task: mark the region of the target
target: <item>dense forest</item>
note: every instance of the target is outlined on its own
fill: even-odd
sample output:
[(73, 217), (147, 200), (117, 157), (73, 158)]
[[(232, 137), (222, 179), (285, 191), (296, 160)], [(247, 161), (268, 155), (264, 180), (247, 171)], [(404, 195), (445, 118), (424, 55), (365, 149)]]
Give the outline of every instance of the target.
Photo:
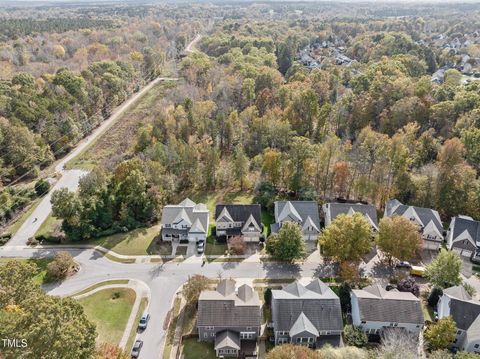
[(37, 9), (38, 18), (33, 21), (22, 8), (5, 11), (4, 20), (0, 22), (0, 222), (11, 218), (37, 195), (29, 183), (37, 178), (42, 170), (70, 151), (75, 144), (108, 117), (113, 109), (143, 85), (161, 74), (168, 75), (171, 70), (170, 64), (175, 60), (186, 44), (200, 29), (199, 23), (186, 20), (180, 11), (176, 17), (167, 17), (160, 8), (153, 8), (147, 13), (130, 12), (128, 7), (91, 9), (85, 8), (46, 8)]
[[(155, 106), (158, 116), (153, 125), (146, 126), (139, 131), (134, 153), (136, 170), (143, 184), (137, 188), (155, 205), (149, 214), (120, 219), (121, 205), (108, 221), (107, 227), (120, 223), (132, 227), (155, 217), (162, 205), (192, 192), (239, 188), (255, 192), (259, 201), (268, 208), (276, 198), (316, 199), (320, 202), (335, 198), (368, 201), (382, 209), (386, 200), (394, 197), (409, 204), (436, 208), (446, 220), (451, 215), (464, 214), (480, 218), (480, 184), (478, 178), (480, 154), (480, 82), (476, 80), (480, 64), (479, 7), (473, 4), (452, 8), (447, 5), (402, 6), (382, 5), (373, 10), (365, 5), (283, 3), (239, 6), (200, 5), (193, 7), (178, 6), (164, 9), (170, 20), (156, 22), (157, 8), (122, 9), (122, 20), (109, 27), (11, 39), (4, 41), (2, 61), (8, 61), (14, 70), (0, 86), (0, 144), (9, 150), (2, 153), (1, 179), (6, 186), (2, 196), (8, 199), (10, 183), (61, 156), (135, 89), (139, 79), (159, 73), (171, 57), (173, 47), (178, 54), (189, 36), (210, 18), (216, 20), (213, 29), (204, 35), (197, 51), (184, 58), (177, 67), (183, 80)], [(56, 71), (38, 77), (16, 72), (29, 68), (19, 62), (19, 47), (30, 54), (33, 74), (39, 61), (32, 49), (41, 40), (53, 47), (59, 43), (65, 51), (58, 56), (49, 53), (49, 64), (58, 64)], [(111, 159), (95, 174), (112, 171), (133, 155)], [(101, 176), (107, 192), (94, 193), (89, 202), (109, 200), (110, 177)], [(94, 213), (79, 206), (75, 218), (88, 218), (106, 230)], [(319, 58), (320, 66), (307, 66), (301, 60), (305, 49)], [(108, 20), (109, 12), (99, 10), (99, 18)], [(433, 80), (439, 70), (443, 73), (441, 81)], [(81, 63), (76, 55), (79, 51), (86, 54)], [(80, 190), (78, 202), (86, 201)], [(99, 230), (88, 229), (86, 237)]]

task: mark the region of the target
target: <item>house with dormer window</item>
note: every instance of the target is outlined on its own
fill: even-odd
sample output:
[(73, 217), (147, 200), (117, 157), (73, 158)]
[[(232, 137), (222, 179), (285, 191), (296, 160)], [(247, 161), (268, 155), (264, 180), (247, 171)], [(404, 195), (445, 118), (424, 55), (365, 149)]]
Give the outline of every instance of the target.
[(480, 261), (480, 221), (477, 221), (470, 217), (461, 215), (452, 218), (447, 234), (446, 239), (448, 249), (458, 252), (461, 256), (469, 258), (475, 261), (475, 260)]
[(339, 346), (341, 342), (341, 336), (343, 329), (343, 325), (340, 301), (339, 297), (332, 291), (330, 287), (318, 279), (315, 279), (305, 286), (298, 281), (292, 283), (279, 290), (272, 290), (272, 319), (274, 332), (275, 344), (278, 345), (288, 343), (307, 346), (313, 348), (319, 348), (326, 344), (335, 346)]
[(355, 213), (361, 213), (367, 220), (371, 226), (374, 231), (378, 231), (378, 225), (377, 212), (375, 206), (367, 204), (357, 203), (325, 203), (322, 207), (325, 217), (325, 226), (327, 226), (333, 222), (337, 216), (341, 214), (352, 215)]
[(217, 357), (256, 357), (257, 349), (257, 340), (260, 335), (262, 318), (261, 302), (257, 293), (251, 286), (244, 284), (237, 288), (236, 283), (233, 279), (222, 279), (215, 290), (208, 290), (202, 291), (199, 297), (198, 306), (197, 325), (199, 340), (213, 343)]
[(274, 209), (275, 221), (271, 226), (271, 233), (278, 233), (283, 223), (290, 221), (299, 224), (302, 230), (302, 235), (305, 240), (317, 240), (320, 232), (320, 223), (318, 205), (316, 201), (276, 201), (274, 204)]
[(206, 206), (202, 203), (197, 204), (188, 198), (177, 205), (168, 205), (163, 208), (161, 222), (161, 232), (162, 240), (167, 241), (174, 241), (187, 240), (190, 242), (194, 243), (206, 240), (209, 224), (209, 212)]
[(406, 205), (395, 199), (386, 202), (384, 216), (389, 216), (389, 217), (397, 215), (408, 219), (412, 222), (418, 225), (423, 241), (423, 246), (425, 249), (438, 250), (444, 240), (443, 231), (443, 225), (438, 211), (432, 209)]
[(249, 242), (258, 242), (261, 237), (263, 229), (261, 222), (261, 206), (258, 204), (251, 204), (247, 205), (241, 204), (216, 204), (215, 215), (216, 234), (217, 238), (223, 238), (228, 239), (232, 237), (239, 236), (243, 237), (244, 241)]

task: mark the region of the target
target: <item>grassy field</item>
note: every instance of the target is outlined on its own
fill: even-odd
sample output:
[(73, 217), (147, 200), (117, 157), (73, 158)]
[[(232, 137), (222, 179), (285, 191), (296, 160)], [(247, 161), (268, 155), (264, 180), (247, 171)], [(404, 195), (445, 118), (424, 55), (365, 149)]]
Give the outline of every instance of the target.
[(76, 157), (67, 164), (67, 169), (76, 168), (91, 169), (97, 165), (106, 163), (112, 160), (119, 160), (132, 153), (136, 142), (138, 129), (153, 122), (159, 110), (158, 105), (167, 90), (175, 86), (175, 81), (170, 81), (166, 82), (162, 82), (156, 85), (134, 104), (116, 121), (95, 141)]
[(207, 239), (205, 247), (205, 255), (224, 255), (226, 250), (227, 250), (227, 245), (223, 243), (216, 243), (213, 236), (209, 236)]
[(424, 319), (427, 321), (431, 321), (432, 322), (434, 321), (433, 314), (433, 309), (427, 305), (428, 304), (424, 301), (421, 302), (421, 303), (423, 315), (424, 315)]
[(39, 272), (34, 276), (32, 278), (34, 282), (41, 285), (47, 282), (46, 274), (47, 270), (47, 266), (52, 260), (51, 258), (39, 259), (22, 259), (4, 258), (0, 258), (0, 265), (3, 265), (10, 261), (19, 261), (28, 263), (32, 263), (36, 264), (39, 270)]
[[(97, 325), (97, 343), (107, 342), (118, 344), (121, 339), (135, 300), (136, 295), (134, 290), (126, 288), (114, 288), (103, 290), (84, 298), (78, 300), (83, 307), (88, 318)], [(117, 292), (119, 297), (114, 297)]]
[(198, 342), (196, 338), (191, 338), (183, 341), (183, 354), (185, 359), (212, 359), (216, 358), (214, 348), (212, 343)]
[(148, 299), (145, 297), (141, 299), (140, 305), (134, 322), (134, 326), (133, 326), (126, 345), (126, 349), (127, 353), (130, 352), (131, 349), (135, 340), (137, 331), (137, 326), (141, 317), (145, 310), (148, 304)]

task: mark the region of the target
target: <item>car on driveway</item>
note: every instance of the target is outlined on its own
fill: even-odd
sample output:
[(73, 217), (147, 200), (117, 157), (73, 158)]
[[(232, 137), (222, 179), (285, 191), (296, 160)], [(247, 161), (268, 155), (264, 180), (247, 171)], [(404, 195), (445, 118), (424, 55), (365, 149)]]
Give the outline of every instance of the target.
[(204, 241), (201, 241), (197, 242), (197, 251), (200, 255), (201, 254), (204, 252), (205, 245)]
[(396, 264), (396, 268), (405, 268), (409, 269), (413, 266), (407, 261), (400, 261), (400, 262)]
[(144, 313), (140, 319), (138, 327), (141, 330), (145, 330), (147, 327), (148, 322), (150, 318), (150, 315), (146, 313)]
[(134, 358), (138, 358), (142, 347), (143, 345), (143, 341), (141, 340), (136, 340), (133, 346), (131, 353), (131, 357)]

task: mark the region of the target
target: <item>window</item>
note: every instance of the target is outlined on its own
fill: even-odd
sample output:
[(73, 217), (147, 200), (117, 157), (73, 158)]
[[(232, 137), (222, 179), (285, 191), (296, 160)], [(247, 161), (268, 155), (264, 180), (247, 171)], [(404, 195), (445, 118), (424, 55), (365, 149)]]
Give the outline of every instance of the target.
[(204, 338), (207, 338), (208, 337), (208, 333), (204, 333)]
[(247, 327), (246, 330), (252, 330), (252, 327)]
[(459, 335), (463, 332), (461, 330), (457, 330), (456, 336), (457, 335)]
[(362, 321), (361, 324), (366, 324), (366, 321)]
[(213, 331), (211, 334), (211, 337), (215, 337), (215, 333)]
[(206, 326), (205, 329), (206, 330), (210, 331), (215, 329), (214, 328), (213, 326)]
[(165, 224), (165, 228), (171, 228), (171, 224)]
[(256, 333), (254, 332), (241, 332), (240, 335), (240, 339), (252, 339), (254, 338)]

